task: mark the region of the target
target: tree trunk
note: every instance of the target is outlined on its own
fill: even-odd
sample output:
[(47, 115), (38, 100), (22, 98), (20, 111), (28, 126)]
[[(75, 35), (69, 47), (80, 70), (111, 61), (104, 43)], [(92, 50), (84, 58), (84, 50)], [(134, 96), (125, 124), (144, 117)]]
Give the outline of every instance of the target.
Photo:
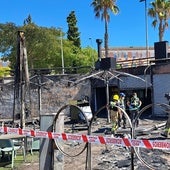
[(159, 40), (160, 42), (163, 41), (163, 36), (164, 32), (162, 24), (162, 20), (160, 20), (159, 29)]
[(105, 21), (105, 38), (104, 36), (105, 42), (105, 58), (109, 57), (108, 56), (108, 24), (106, 20)]

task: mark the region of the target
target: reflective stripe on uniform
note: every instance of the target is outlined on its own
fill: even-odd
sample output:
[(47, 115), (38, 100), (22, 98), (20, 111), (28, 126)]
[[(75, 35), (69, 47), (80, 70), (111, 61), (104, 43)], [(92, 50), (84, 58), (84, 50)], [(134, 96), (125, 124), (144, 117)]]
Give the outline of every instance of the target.
[(170, 133), (170, 128), (166, 128), (165, 131), (165, 132)]

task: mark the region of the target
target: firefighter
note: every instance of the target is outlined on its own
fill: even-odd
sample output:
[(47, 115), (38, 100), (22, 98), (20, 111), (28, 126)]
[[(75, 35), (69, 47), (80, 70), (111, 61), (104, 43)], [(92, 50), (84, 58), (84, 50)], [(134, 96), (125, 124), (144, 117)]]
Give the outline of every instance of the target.
[(166, 123), (166, 125), (165, 130), (163, 136), (168, 137), (170, 134), (170, 115), (169, 113), (168, 119)]
[(119, 126), (120, 128), (120, 123), (119, 121), (121, 116), (120, 109), (116, 106), (119, 106), (119, 96), (120, 95), (117, 94), (113, 95), (113, 98), (111, 102), (110, 103), (110, 117), (112, 124), (111, 133), (114, 134), (115, 134), (115, 132), (118, 128)]
[[(169, 115), (168, 116), (168, 120), (167, 120), (164, 132), (163, 131), (162, 136), (168, 137), (170, 133), (170, 110), (168, 107), (167, 111)], [(168, 103), (170, 107), (170, 93), (166, 93), (164, 97), (168, 100)]]
[(136, 92), (134, 92), (130, 100), (130, 101), (127, 102), (127, 106), (129, 107), (130, 117), (131, 120), (134, 127), (138, 127), (139, 123), (139, 120), (137, 119), (136, 123), (135, 120), (138, 114), (140, 107), (142, 103), (140, 99), (138, 97)]

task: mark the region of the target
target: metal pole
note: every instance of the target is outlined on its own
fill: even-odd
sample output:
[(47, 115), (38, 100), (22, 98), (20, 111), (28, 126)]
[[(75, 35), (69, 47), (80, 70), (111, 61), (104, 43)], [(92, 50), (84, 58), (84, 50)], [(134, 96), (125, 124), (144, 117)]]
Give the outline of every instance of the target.
[(65, 74), (64, 66), (64, 62), (63, 49), (63, 44), (62, 33), (62, 29), (60, 27), (60, 34), (61, 42), (60, 40), (61, 44), (60, 43), (61, 47), (61, 52), (62, 66), (62, 74)]
[[(85, 170), (92, 170), (92, 155), (91, 146), (92, 148), (91, 143), (87, 143), (87, 154), (86, 152), (87, 159), (86, 166)], [(91, 135), (91, 125), (88, 129), (88, 135)]]
[(91, 45), (90, 54), (90, 58), (92, 58), (92, 65), (94, 69), (95, 66), (94, 55), (92, 55), (92, 46), (93, 48), (92, 42), (92, 38), (91, 37), (89, 38), (90, 42), (90, 47)]
[[(109, 103), (109, 81), (107, 77), (106, 82), (106, 100), (108, 106)], [(108, 107), (107, 108), (107, 120), (109, 124), (110, 122), (110, 113)]]
[(148, 40), (148, 25), (147, 12), (147, 0), (140, 0), (140, 2), (146, 1), (145, 2), (145, 28), (146, 36), (145, 34), (146, 38), (146, 54), (147, 62), (147, 66), (149, 63), (149, 53)]
[[(134, 149), (135, 148), (131, 147), (131, 170), (134, 170)], [(134, 139), (134, 132), (133, 125), (132, 123), (131, 132), (131, 139)]]
[(41, 118), (41, 110), (42, 106), (41, 103), (42, 105), (41, 98), (41, 84), (42, 86), (41, 81), (42, 75), (40, 75), (42, 74), (38, 75), (38, 103), (39, 111), (38, 109), (39, 113), (39, 118)]
[(147, 11), (147, 0), (145, 0), (145, 19), (146, 33), (146, 52), (147, 62), (147, 66), (149, 63), (149, 53), (148, 40), (148, 24)]

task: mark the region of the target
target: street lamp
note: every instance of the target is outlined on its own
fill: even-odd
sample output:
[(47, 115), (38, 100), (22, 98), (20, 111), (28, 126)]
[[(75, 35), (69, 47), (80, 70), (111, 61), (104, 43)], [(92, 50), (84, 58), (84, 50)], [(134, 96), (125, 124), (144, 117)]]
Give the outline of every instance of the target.
[(148, 65), (149, 56), (149, 52), (148, 41), (148, 25), (147, 12), (147, 0), (140, 0), (139, 2), (143, 2), (144, 1), (145, 3), (145, 24), (146, 38), (146, 51), (147, 65)]
[(94, 69), (94, 64), (95, 66), (94, 61), (95, 63), (94, 59), (94, 55), (93, 55), (91, 50), (92, 50), (93, 45), (92, 44), (92, 38), (91, 37), (89, 38), (90, 42), (90, 47), (91, 45), (90, 54), (90, 58), (92, 58), (92, 65)]
[(65, 74), (64, 66), (64, 62), (63, 49), (63, 43), (62, 32), (62, 28), (60, 28), (60, 41), (61, 39), (60, 44), (61, 52), (62, 66), (62, 74)]

